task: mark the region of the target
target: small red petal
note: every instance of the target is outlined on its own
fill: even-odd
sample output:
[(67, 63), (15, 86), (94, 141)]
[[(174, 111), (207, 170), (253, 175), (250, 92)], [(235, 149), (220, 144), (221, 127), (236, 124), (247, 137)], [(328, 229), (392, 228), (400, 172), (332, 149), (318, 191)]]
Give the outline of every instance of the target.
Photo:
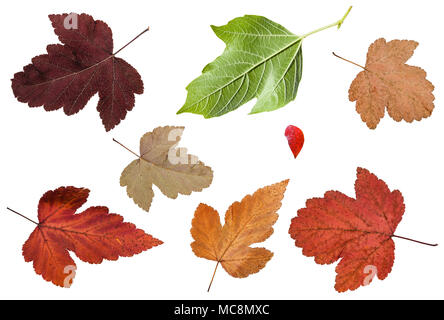
[(285, 133), (285, 135), (288, 141), (289, 146), (295, 158), (297, 157), (301, 150), (304, 144), (304, 135), (302, 131), (302, 130), (295, 126), (291, 125), (290, 125), (286, 128)]

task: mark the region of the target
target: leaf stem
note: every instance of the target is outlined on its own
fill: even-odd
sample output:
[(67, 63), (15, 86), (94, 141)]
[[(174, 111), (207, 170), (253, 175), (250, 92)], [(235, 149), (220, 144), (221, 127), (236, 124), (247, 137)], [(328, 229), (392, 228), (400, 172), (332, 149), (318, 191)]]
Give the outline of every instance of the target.
[(137, 39), (141, 36), (148, 31), (149, 31), (150, 28), (148, 26), (145, 30), (140, 33), (125, 45), (118, 50), (114, 53), (113, 54), (114, 57), (116, 55), (128, 46)]
[(139, 155), (124, 145), (115, 139), (113, 137), (113, 141), (115, 142), (131, 153), (137, 157), (140, 158), (140, 155)]
[(338, 58), (352, 64), (361, 68), (367, 71), (368, 71), (365, 67), (361, 65), (349, 60), (342, 57), (338, 55), (334, 52), (332, 52), (333, 55)]
[(310, 32), (305, 34), (300, 37), (301, 39), (301, 40), (311, 35), (319, 32), (329, 28), (337, 26), (339, 30), (345, 20), (349, 14), (352, 8), (352, 6), (350, 6), (344, 16), (339, 20), (333, 23), (323, 27)]
[(219, 265), (220, 261), (218, 261), (214, 270), (211, 281), (208, 288), (207, 292), (209, 292), (215, 276), (217, 269)]
[(38, 225), (40, 224), (31, 219), (21, 214), (16, 211), (11, 209), (8, 206), (7, 209), (8, 210), (16, 214), (29, 221), (37, 225)]
[(399, 238), (405, 240), (411, 241), (417, 243), (429, 246), (433, 246), (434, 247), (438, 246), (438, 244), (432, 244), (419, 241), (404, 237), (395, 235), (392, 235), (392, 237)]

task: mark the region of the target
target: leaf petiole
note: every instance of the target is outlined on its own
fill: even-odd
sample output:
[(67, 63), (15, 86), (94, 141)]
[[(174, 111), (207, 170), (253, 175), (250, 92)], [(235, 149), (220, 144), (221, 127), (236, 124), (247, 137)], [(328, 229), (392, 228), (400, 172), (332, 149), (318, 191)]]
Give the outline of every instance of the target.
[(424, 245), (431, 246), (435, 247), (439, 245), (437, 244), (433, 244), (427, 243), (420, 241), (404, 237), (395, 235), (393, 235), (391, 236), (397, 238), (401, 239), (406, 240), (417, 243)]
[(145, 30), (140, 33), (125, 45), (118, 50), (114, 53), (113, 52), (112, 56), (116, 56), (117, 54), (123, 50), (133, 42), (141, 36), (148, 31), (149, 31), (150, 28), (148, 26)]
[(310, 32), (305, 34), (300, 37), (300, 41), (301, 40), (311, 35), (319, 32), (329, 28), (337, 26), (338, 30), (340, 28), (345, 20), (349, 14), (352, 8), (352, 6), (350, 6), (344, 16), (339, 20), (333, 23), (323, 27)]
[(333, 55), (338, 58), (342, 60), (352, 64), (361, 68), (367, 71), (369, 71), (369, 70), (365, 68), (365, 67), (350, 60), (344, 58), (338, 55), (334, 52), (332, 52)]
[(217, 269), (219, 265), (220, 261), (218, 261), (214, 270), (209, 286), (207, 292), (209, 292), (213, 282)]
[(11, 209), (8, 206), (7, 209), (8, 210), (27, 220), (37, 225), (38, 225), (40, 224), (31, 219), (21, 214), (16, 211)]
[(136, 157), (141, 158), (140, 155), (139, 155), (124, 145), (115, 139), (113, 137), (113, 141), (115, 142), (131, 153), (136, 156)]

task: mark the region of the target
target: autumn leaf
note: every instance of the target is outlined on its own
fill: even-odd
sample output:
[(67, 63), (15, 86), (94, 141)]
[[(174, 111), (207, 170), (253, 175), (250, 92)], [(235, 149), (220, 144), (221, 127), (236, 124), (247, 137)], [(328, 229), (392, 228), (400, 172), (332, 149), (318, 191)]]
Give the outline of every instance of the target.
[(295, 126), (291, 125), (290, 125), (286, 128), (285, 133), (285, 135), (288, 141), (289, 146), (295, 158), (298, 156), (303, 147), (305, 139), (304, 136), (303, 131), (299, 128)]
[(350, 11), (351, 6), (342, 19), (322, 28), (313, 31), (300, 36), (292, 33), (282, 26), (264, 17), (251, 15), (235, 18), (226, 25), (218, 27), (212, 26), (214, 33), (226, 44), (226, 48), (222, 55), (217, 58), (203, 69), (202, 74), (187, 86), (188, 95), (185, 103), (178, 113), (188, 112), (202, 115), (206, 118), (217, 117), (234, 110), (251, 100), (257, 98), (256, 104), (251, 111), (252, 114), (279, 109), (295, 99), (302, 74), (302, 43), (305, 38), (315, 33), (331, 27), (340, 27)]
[(209, 187), (213, 178), (213, 173), (211, 168), (206, 166), (193, 155), (188, 154), (186, 148), (175, 148), (180, 140), (184, 127), (165, 126), (156, 128), (151, 132), (146, 133), (140, 140), (140, 155), (130, 150), (115, 140), (114, 141), (118, 143), (138, 157), (125, 168), (121, 175), (120, 182), (122, 187), (127, 187), (127, 194), (140, 207), (146, 211), (149, 211), (154, 194), (152, 187), (156, 185), (165, 196), (173, 199), (177, 198), (178, 194), (190, 195), (194, 191), (201, 191), (205, 188)]
[(396, 229), (402, 218), (405, 208), (403, 197), (398, 190), (390, 191), (384, 181), (380, 180), (366, 169), (358, 168), (355, 186), (356, 198), (351, 198), (337, 191), (327, 191), (323, 198), (316, 198), (308, 200), (305, 208), (298, 210), (298, 216), (292, 219), (289, 233), (295, 241), (296, 246), (302, 248), (305, 256), (314, 257), (317, 264), (330, 264), (340, 260), (336, 268), (336, 280), (335, 289), (339, 292), (356, 289), (361, 286), (368, 285), (376, 274), (380, 280), (385, 279), (392, 270), (395, 246), (393, 238), (400, 238), (428, 245), (428, 244), (407, 238), (394, 235)]
[(252, 195), (248, 195), (239, 202), (235, 202), (230, 206), (225, 215), (225, 223), (222, 228), (218, 212), (208, 205), (200, 204), (196, 210), (192, 224), (191, 233), (194, 240), (191, 244), (192, 250), (196, 256), (217, 262), (208, 291), (209, 291), (219, 264), (224, 268), (227, 273), (236, 278), (245, 278), (251, 274), (259, 272), (273, 256), (272, 252), (264, 248), (249, 247), (253, 244), (262, 242), (269, 238), (273, 232), (272, 227), (278, 218), (277, 212), (280, 207), (289, 179), (279, 183), (259, 189)]
[(75, 213), (87, 200), (89, 193), (89, 189), (70, 187), (61, 187), (55, 190), (46, 192), (40, 200), (38, 207), (38, 223), (8, 208), (13, 212), (38, 225), (23, 246), (23, 255), (26, 262), (32, 262), (36, 273), (42, 276), (45, 280), (62, 287), (70, 287), (76, 272), (77, 267), (69, 252), (73, 252), (80, 260), (93, 264), (100, 264), (104, 260), (116, 260), (120, 257), (129, 257), (163, 243), (130, 223), (123, 222), (123, 218), (119, 215), (110, 213), (107, 207), (91, 207), (79, 214)]
[(396, 40), (388, 42), (384, 39), (377, 39), (369, 48), (365, 67), (337, 56), (364, 69), (357, 76), (352, 83), (349, 90), (349, 100), (356, 103), (356, 110), (370, 129), (375, 129), (380, 121), (384, 117), (386, 107), (390, 117), (397, 121), (405, 120), (410, 123), (415, 120), (419, 121), (430, 116), (434, 108), (433, 84), (426, 79), (426, 72), (418, 67), (407, 65), (406, 62), (413, 54), (418, 45), (416, 41)]
[(46, 111), (51, 111), (63, 108), (66, 115), (73, 115), (83, 109), (89, 100), (98, 92), (99, 98), (97, 109), (107, 132), (111, 130), (124, 119), (128, 111), (133, 109), (135, 102), (135, 94), (142, 94), (144, 89), (141, 77), (137, 71), (123, 59), (115, 57), (120, 51), (149, 29), (145, 30), (121, 49), (113, 53), (113, 42), (112, 31), (104, 21), (96, 20), (86, 14), (70, 14), (49, 15), (55, 32), (62, 44), (47, 45), (47, 54), (38, 55), (32, 59), (32, 63), (24, 67), (23, 71), (15, 74), (12, 83), (13, 92), (18, 101), (26, 103), (31, 107), (43, 106)]

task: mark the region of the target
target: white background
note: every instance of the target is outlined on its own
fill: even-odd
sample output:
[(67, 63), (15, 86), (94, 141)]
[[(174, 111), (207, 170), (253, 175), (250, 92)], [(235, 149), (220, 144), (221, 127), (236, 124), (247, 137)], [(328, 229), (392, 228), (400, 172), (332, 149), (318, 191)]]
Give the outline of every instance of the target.
[[(375, 298), (443, 298), (444, 243), (443, 180), (443, 82), (442, 1), (354, 1), (350, 0), (288, 1), (89, 1), (2, 1), (0, 25), (2, 32), (0, 95), (1, 166), (0, 189), (0, 298), (46, 298), (229, 299), (296, 299), (319, 298), (346, 299)], [(47, 44), (58, 42), (48, 19), (48, 13), (85, 12), (108, 23), (113, 30), (115, 50), (149, 25), (152, 30), (119, 54), (139, 71), (145, 84), (145, 94), (136, 97), (136, 107), (116, 129), (106, 133), (96, 110), (97, 96), (90, 100), (85, 109), (69, 118), (62, 111), (46, 112), (41, 108), (30, 108), (14, 99), (9, 80), (36, 55), (44, 53)], [(391, 189), (400, 189), (405, 198), (406, 211), (397, 231), (399, 235), (442, 244), (434, 248), (396, 239), (396, 258), (392, 272), (385, 281), (376, 280), (368, 287), (341, 294), (334, 291), (335, 265), (323, 266), (304, 256), (287, 234), (290, 222), (308, 198), (322, 196), (325, 191), (335, 189), (352, 196), (357, 166), (366, 167), (386, 181)], [(263, 15), (296, 33), (305, 33), (338, 20), (351, 3), (355, 6), (341, 29), (330, 29), (307, 38), (304, 44), (304, 73), (296, 100), (278, 111), (247, 116), (254, 101), (220, 118), (208, 119), (192, 114), (175, 115), (186, 99), (185, 86), (200, 74), (202, 68), (222, 52), (224, 45), (211, 31), (210, 24), (223, 25), (233, 18), (247, 14)], [(74, 284), (70, 289), (56, 287), (35, 274), (31, 263), (25, 263), (20, 249), (35, 225), (5, 210), (7, 206), (37, 220), (37, 203), (44, 192), (66, 185), (90, 188), (91, 194), (86, 206), (103, 205), (166, 243), (137, 256), (91, 266), (75, 258), (78, 268)], [(223, 215), (230, 204), (261, 187), (286, 179), (291, 179), (274, 233), (263, 245), (276, 254), (262, 271), (245, 279), (232, 278), (220, 267), (210, 294), (206, 291), (215, 263), (195, 257), (190, 248), (190, 227), (195, 208), (201, 202), (211, 205)], [(332, 56), (332, 51), (364, 65), (368, 46), (379, 37), (416, 40), (420, 45), (409, 63), (423, 67), (436, 87), (436, 108), (431, 118), (411, 124), (394, 122), (387, 114), (375, 131), (369, 130), (355, 111), (354, 103), (348, 102), (348, 87), (360, 69)], [(137, 151), (141, 134), (163, 125), (182, 125), (186, 127), (181, 144), (215, 170), (212, 186), (200, 193), (168, 200), (156, 187), (154, 201), (149, 214), (138, 208), (119, 185), (120, 172), (135, 157), (112, 141), (113, 136)], [(283, 132), (290, 124), (302, 127), (307, 141), (298, 159), (293, 159)]]

